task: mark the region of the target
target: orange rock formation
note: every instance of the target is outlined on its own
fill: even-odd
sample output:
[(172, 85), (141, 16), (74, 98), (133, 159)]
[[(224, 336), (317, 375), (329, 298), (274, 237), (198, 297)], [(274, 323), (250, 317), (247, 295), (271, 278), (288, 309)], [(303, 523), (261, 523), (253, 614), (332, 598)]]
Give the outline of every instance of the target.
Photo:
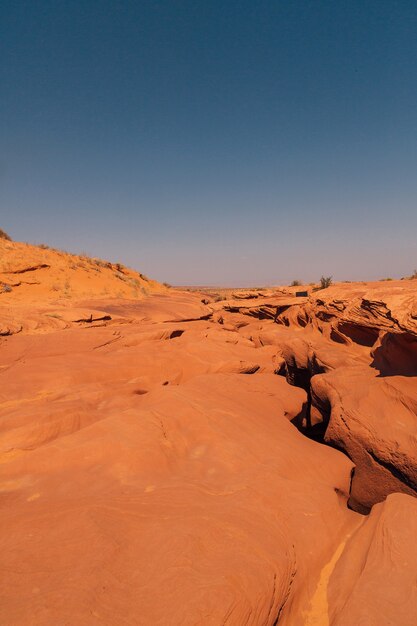
[(416, 425), (417, 415), (417, 281), (339, 285), (297, 299), (292, 288), (231, 294), (225, 301), (206, 294), (169, 289), (121, 266), (0, 239), (0, 404), (1, 582), (0, 624), (10, 625), (214, 625), (355, 626), (362, 624), (413, 626), (417, 615), (416, 571), (417, 485)]

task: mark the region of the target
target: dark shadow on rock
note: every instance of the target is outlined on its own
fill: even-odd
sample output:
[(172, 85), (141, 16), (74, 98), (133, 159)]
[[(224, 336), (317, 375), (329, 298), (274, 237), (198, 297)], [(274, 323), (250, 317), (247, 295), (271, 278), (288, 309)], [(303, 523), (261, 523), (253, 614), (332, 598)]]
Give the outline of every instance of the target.
[(410, 377), (417, 376), (417, 336), (407, 332), (397, 333), (388, 332), (381, 336), (371, 353), (373, 360), (371, 366), (378, 370), (381, 377), (394, 376), (405, 376)]

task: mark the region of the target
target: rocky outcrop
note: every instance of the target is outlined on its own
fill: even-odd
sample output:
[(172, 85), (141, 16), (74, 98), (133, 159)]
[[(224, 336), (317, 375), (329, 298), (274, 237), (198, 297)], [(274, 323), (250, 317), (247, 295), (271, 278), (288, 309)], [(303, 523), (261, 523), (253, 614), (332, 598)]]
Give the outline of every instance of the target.
[(311, 420), (312, 425), (324, 422), (327, 426), (324, 436), (326, 442), (344, 451), (355, 464), (355, 472), (349, 504), (356, 510), (367, 513), (375, 503), (383, 501), (389, 493), (400, 492), (417, 495), (417, 447), (414, 434), (417, 430), (417, 387), (415, 379), (399, 377), (381, 378), (359, 367), (336, 370), (328, 374), (315, 376), (311, 380), (311, 395), (312, 399)]
[[(273, 321), (286, 328), (282, 330), (263, 330), (256, 337), (250, 336), (256, 345), (276, 345), (276, 372), (285, 376), (288, 382), (305, 390), (308, 396), (306, 416), (296, 424), (309, 437), (322, 441), (346, 453), (356, 464), (349, 505), (360, 512), (368, 512), (374, 504), (384, 500), (388, 494), (399, 491), (414, 496), (417, 490), (417, 447), (413, 435), (417, 425), (417, 360), (416, 299), (414, 281), (402, 281), (401, 284), (372, 288), (353, 285), (345, 289), (339, 286), (316, 293), (300, 304), (295, 299), (282, 303), (282, 296), (275, 302), (278, 314)], [(273, 304), (256, 303), (242, 308), (223, 307), (230, 313), (251, 315), (261, 320), (272, 319)]]
[(361, 288), (356, 285), (343, 286), (336, 286), (321, 292), (315, 292), (304, 307), (306, 317), (312, 323), (316, 323), (321, 330), (328, 333), (333, 329), (341, 333), (351, 342), (368, 347), (374, 345), (379, 336), (380, 332), (406, 332), (417, 335), (417, 295), (414, 281), (402, 281), (390, 287), (382, 287), (378, 284)]

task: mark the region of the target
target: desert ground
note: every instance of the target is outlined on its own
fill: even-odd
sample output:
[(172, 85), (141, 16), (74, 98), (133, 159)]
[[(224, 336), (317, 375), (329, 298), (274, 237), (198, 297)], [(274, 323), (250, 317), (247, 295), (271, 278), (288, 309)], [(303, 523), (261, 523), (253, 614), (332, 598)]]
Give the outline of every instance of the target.
[(0, 455), (1, 537), (0, 624), (7, 626), (154, 626), (158, 625), (303, 626), (415, 626), (417, 619), (417, 280), (335, 284), (318, 291), (312, 286), (235, 290), (169, 288), (121, 265), (1, 238), (0, 243)]

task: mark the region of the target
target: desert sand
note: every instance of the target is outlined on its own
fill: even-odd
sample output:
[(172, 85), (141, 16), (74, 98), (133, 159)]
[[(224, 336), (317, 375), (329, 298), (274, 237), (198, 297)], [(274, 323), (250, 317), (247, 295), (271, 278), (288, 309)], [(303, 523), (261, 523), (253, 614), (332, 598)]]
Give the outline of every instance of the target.
[(218, 292), (171, 289), (119, 264), (0, 239), (0, 450), (1, 540), (0, 623), (9, 626), (93, 625), (370, 626), (414, 626), (417, 622), (417, 436), (417, 280), (367, 283), (340, 283), (298, 298), (294, 287)]

